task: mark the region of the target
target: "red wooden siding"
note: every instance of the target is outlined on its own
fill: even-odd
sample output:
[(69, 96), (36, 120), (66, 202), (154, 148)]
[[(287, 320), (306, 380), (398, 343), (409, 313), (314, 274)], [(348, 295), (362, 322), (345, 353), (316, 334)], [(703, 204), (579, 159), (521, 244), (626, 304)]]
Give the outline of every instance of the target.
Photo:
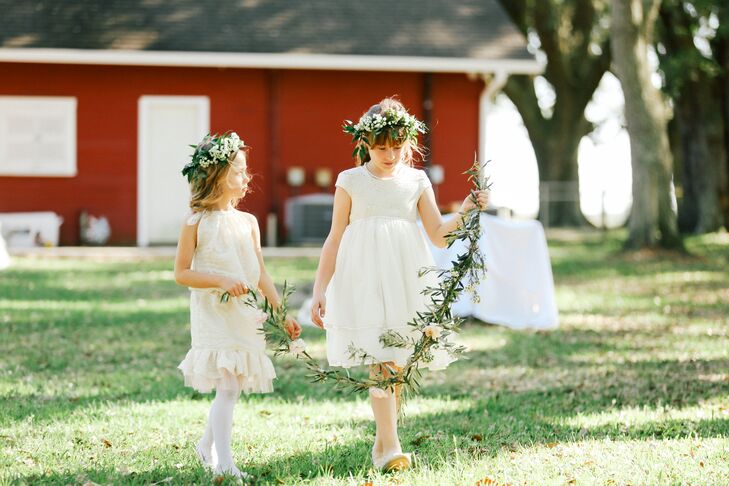
[[(286, 169), (292, 165), (307, 168), (307, 181), (300, 193), (318, 192), (313, 180), (313, 170), (322, 167), (331, 168), (334, 182), (337, 173), (353, 164), (349, 137), (341, 132), (341, 122), (347, 118), (355, 120), (372, 104), (384, 97), (396, 94), (414, 115), (422, 117), (423, 75), (418, 73), (395, 73), (238, 69), (20, 64), (2, 64), (0, 95), (29, 96), (74, 96), (78, 100), (77, 123), (77, 176), (72, 178), (40, 177), (0, 177), (0, 212), (53, 210), (65, 219), (61, 229), (61, 244), (78, 244), (78, 216), (83, 209), (110, 218), (114, 244), (134, 244), (136, 240), (137, 182), (137, 105), (142, 95), (162, 95), (209, 96), (212, 131), (236, 130), (252, 149), (248, 164), (254, 174), (253, 190), (240, 206), (255, 214), (264, 227), (266, 214), (276, 207), (280, 212), (291, 192), (285, 181)], [(462, 74), (437, 74), (433, 76), (432, 94), (433, 106), (432, 161), (446, 167), (446, 179), (439, 191), (440, 203), (463, 199), (467, 187), (460, 175), (478, 148), (478, 100), (483, 83), (469, 80)]]

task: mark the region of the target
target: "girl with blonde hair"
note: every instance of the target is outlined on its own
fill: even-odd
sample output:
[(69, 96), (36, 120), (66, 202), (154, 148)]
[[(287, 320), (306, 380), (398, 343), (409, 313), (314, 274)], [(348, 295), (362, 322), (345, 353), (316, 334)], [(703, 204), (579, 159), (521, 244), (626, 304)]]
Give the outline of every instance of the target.
[[(265, 267), (261, 251), (259, 226), (254, 215), (236, 209), (237, 204), (246, 194), (250, 178), (247, 168), (247, 147), (236, 133), (206, 136), (196, 147), (191, 160), (182, 170), (190, 184), (192, 214), (182, 226), (175, 262), (175, 278), (177, 283), (191, 289), (190, 310), (192, 346), (179, 367), (184, 376), (185, 384), (203, 393), (216, 390), (204, 435), (195, 446), (195, 453), (205, 466), (213, 468), (217, 474), (231, 474), (239, 479), (247, 476), (235, 466), (231, 449), (233, 411), (240, 393), (270, 393), (273, 389), (272, 381), (276, 376), (273, 365), (265, 352), (265, 339), (261, 329), (266, 316), (245, 300), (250, 289), (258, 290), (276, 309), (280, 304), (280, 298)], [(297, 339), (301, 331), (297, 321), (288, 319), (287, 330), (292, 339)], [(217, 464), (213, 458), (213, 447), (217, 455)]]

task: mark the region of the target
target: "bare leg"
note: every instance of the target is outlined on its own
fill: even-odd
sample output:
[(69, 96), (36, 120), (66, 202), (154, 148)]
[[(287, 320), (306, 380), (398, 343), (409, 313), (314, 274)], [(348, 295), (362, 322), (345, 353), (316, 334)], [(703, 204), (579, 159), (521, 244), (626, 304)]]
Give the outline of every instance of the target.
[[(402, 452), (397, 429), (397, 400), (394, 393), (390, 390), (385, 390), (386, 394), (385, 398), (377, 398), (370, 393), (371, 404), (376, 426), (376, 435), (373, 450), (374, 455), (381, 456), (385, 454), (390, 454)], [(372, 377), (381, 374), (388, 377), (388, 372), (386, 368), (382, 366), (376, 366), (371, 368)]]

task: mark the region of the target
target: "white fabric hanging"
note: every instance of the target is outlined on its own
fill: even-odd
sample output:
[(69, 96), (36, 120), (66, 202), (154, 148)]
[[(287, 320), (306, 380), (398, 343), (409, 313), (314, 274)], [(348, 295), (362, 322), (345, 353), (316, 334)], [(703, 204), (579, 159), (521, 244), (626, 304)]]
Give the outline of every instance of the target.
[[(465, 293), (452, 309), (455, 316), (472, 316), (489, 323), (501, 325), (514, 329), (550, 329), (558, 327), (558, 311), (556, 306), (552, 270), (545, 235), (541, 224), (537, 221), (520, 221), (508, 220), (482, 213), (481, 222), (483, 231), (480, 246), (485, 258), (488, 271), (478, 288), (480, 303), (473, 303), (469, 294)], [(440, 249), (430, 245), (438, 268), (449, 268), (459, 253), (465, 252), (465, 245), (458, 240), (450, 249)]]
[[(522, 221), (508, 220), (482, 213), (481, 220), (483, 235), (480, 242), (488, 270), (478, 289), (481, 303), (473, 304), (470, 295), (464, 292), (461, 298), (453, 307), (454, 315), (462, 317), (472, 316), (482, 321), (515, 329), (536, 329), (541, 330), (558, 328), (559, 323), (551, 265), (544, 230), (538, 221)], [(437, 267), (450, 268), (451, 262), (466, 249), (462, 242), (456, 242), (450, 249), (440, 249), (431, 244), (426, 236)], [(306, 299), (297, 317), (302, 325), (313, 325), (309, 315), (310, 299)], [(446, 219), (454, 216), (447, 214)]]

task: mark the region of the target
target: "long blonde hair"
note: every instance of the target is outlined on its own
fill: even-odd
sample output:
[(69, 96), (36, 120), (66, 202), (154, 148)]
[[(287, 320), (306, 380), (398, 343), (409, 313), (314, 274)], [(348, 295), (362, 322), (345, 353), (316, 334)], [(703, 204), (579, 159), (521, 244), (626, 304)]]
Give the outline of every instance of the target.
[[(231, 154), (226, 164), (212, 164), (205, 168), (205, 176), (196, 178), (191, 181), (190, 186), (191, 195), (189, 206), (193, 212), (196, 212), (213, 209), (220, 201), (223, 196), (223, 184), (230, 184), (230, 176), (233, 170), (242, 170), (243, 168), (238, 161), (237, 154), (241, 151), (246, 158), (248, 152), (249, 146), (243, 146), (237, 151)], [(243, 196), (230, 201), (233, 207), (237, 206)], [(246, 176), (250, 178), (250, 175), (246, 172)]]
[[(425, 155), (425, 150), (416, 140), (408, 139), (402, 130), (396, 131), (397, 130), (388, 129), (374, 136), (370, 133), (367, 138), (370, 142), (369, 146), (363, 142), (359, 143), (369, 149), (376, 146), (391, 144), (402, 144), (403, 148), (403, 163), (413, 167), (416, 157), (423, 159)], [(370, 107), (362, 116), (368, 116), (382, 113), (389, 110), (407, 112), (406, 108), (399, 100), (394, 97), (388, 97), (383, 99), (378, 103)], [(371, 160), (368, 151), (364, 151), (364, 158), (358, 152), (355, 156), (355, 165), (359, 166)]]

